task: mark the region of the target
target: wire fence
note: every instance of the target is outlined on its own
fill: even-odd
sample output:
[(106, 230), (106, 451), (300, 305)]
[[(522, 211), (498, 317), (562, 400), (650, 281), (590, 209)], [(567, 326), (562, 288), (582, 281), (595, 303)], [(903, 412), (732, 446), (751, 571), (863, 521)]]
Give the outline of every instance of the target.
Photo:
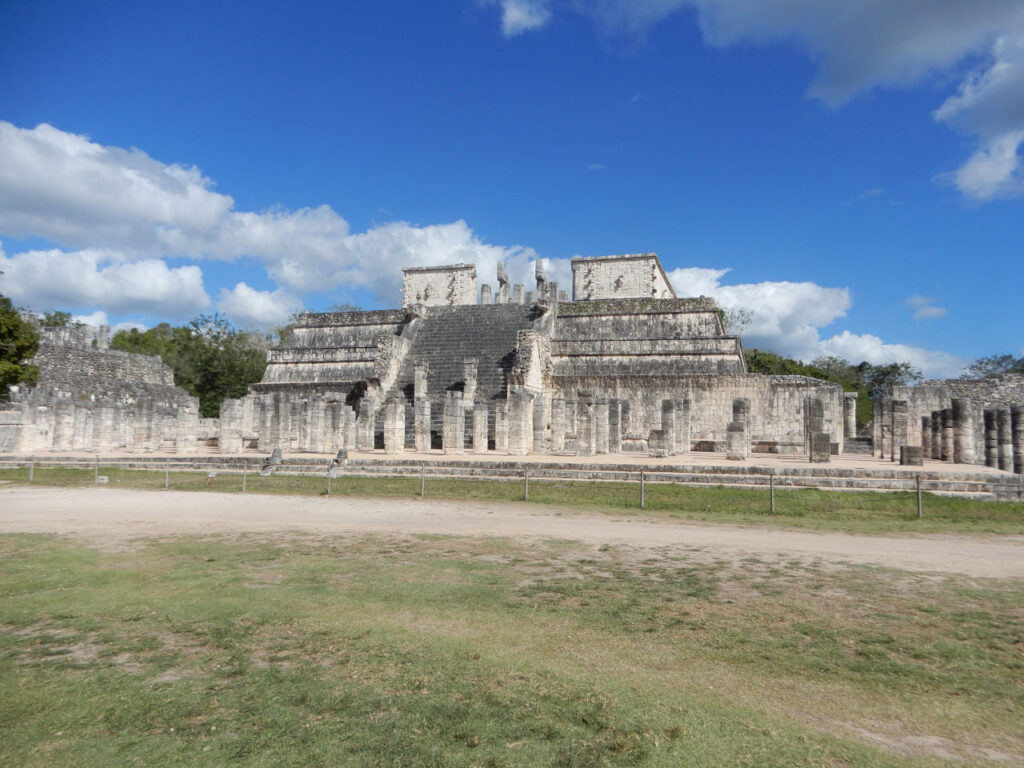
[[(653, 497), (656, 507), (665, 507), (664, 489), (682, 486), (693, 488), (730, 488), (764, 497), (760, 508), (771, 515), (780, 511), (777, 491), (804, 488), (824, 490), (880, 490), (854, 487), (821, 488), (807, 475), (781, 475), (769, 469), (739, 477), (743, 481), (730, 484), (712, 470), (705, 474), (648, 468), (626, 469), (620, 466), (612, 469), (554, 467), (474, 464), (470, 467), (439, 463), (339, 463), (332, 460), (270, 463), (265, 459), (240, 459), (213, 465), (188, 459), (168, 459), (32, 457), (0, 459), (0, 476), (13, 481), (71, 487), (99, 485), (172, 490), (213, 490), (221, 492), (338, 495), (391, 495), (531, 501), (540, 501), (573, 503), (585, 496), (606, 505), (647, 509)], [(883, 490), (913, 492), (917, 518), (924, 516), (924, 493), (945, 490), (942, 481), (909, 474)]]

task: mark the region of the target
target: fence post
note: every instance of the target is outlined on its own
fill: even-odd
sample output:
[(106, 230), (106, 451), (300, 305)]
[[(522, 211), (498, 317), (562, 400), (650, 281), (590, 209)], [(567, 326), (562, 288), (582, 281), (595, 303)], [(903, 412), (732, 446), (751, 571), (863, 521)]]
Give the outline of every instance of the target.
[(30, 456), (29, 477), (28, 483), (32, 484), (34, 477), (34, 458)]
[(640, 472), (640, 503), (641, 509), (645, 509), (645, 474), (642, 469)]
[(327, 495), (330, 495), (331, 491), (331, 484), (332, 478), (331, 467), (328, 463), (327, 474)]
[(774, 475), (774, 470), (771, 470), (769, 475), (770, 479), (770, 513), (773, 514), (775, 513), (775, 498)]
[(247, 470), (248, 466), (248, 462), (244, 460), (243, 465), (243, 472), (242, 487), (241, 492), (244, 493), (246, 492)]
[(165, 479), (164, 488), (165, 490), (169, 488), (169, 460), (165, 460)]
[(425, 496), (425, 465), (421, 463), (421, 481), (420, 494), (422, 500)]
[(917, 510), (917, 518), (920, 519), (922, 518), (922, 505), (921, 482), (921, 478), (919, 474), (915, 476), (916, 484)]
[(528, 469), (524, 471), (524, 501), (529, 501), (529, 474)]
[(98, 484), (98, 455), (94, 459), (94, 485)]

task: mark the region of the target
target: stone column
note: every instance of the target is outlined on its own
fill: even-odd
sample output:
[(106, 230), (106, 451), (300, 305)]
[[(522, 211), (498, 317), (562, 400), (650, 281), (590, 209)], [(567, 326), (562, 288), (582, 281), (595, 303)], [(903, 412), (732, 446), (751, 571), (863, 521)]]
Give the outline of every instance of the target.
[(571, 396), (565, 399), (565, 428), (567, 441), (570, 435), (575, 443), (578, 432), (578, 402), (575, 396)]
[[(804, 439), (807, 455), (811, 457), (813, 447), (812, 442), (813, 435), (824, 431), (824, 403), (820, 398), (806, 397), (804, 404), (804, 420), (805, 434)], [(885, 442), (883, 437), (883, 446), (887, 447)], [(883, 456), (885, 456), (884, 449), (883, 450)]]
[(464, 384), (462, 401), (463, 405), (464, 423), (467, 432), (464, 438), (464, 447), (467, 443), (472, 445), (473, 435), (473, 420), (477, 392), (478, 374), (478, 361), (474, 358), (466, 358), (463, 362), (463, 380)]
[(196, 454), (196, 443), (198, 428), (198, 405), (193, 403), (186, 405), (180, 405), (177, 410), (175, 444), (175, 453), (180, 454)]
[(620, 417), (619, 415), (620, 433), (624, 437), (628, 434), (630, 411), (631, 406), (629, 400), (620, 400), (619, 405)]
[(940, 411), (932, 411), (931, 416), (931, 445), (930, 454), (932, 459), (937, 461), (942, 459), (941, 451), (942, 441), (942, 412)]
[(352, 407), (346, 406), (343, 411), (344, 425), (343, 429), (344, 435), (344, 448), (348, 451), (355, 451), (357, 446), (358, 440), (357, 419), (355, 411)]
[(914, 446), (902, 445), (900, 448), (900, 465), (907, 466), (923, 466), (923, 451), (921, 446)]
[(844, 438), (855, 438), (857, 434), (856, 423), (858, 392), (845, 392), (843, 403), (843, 434)]
[(675, 400), (675, 423), (676, 427), (675, 442), (675, 453), (688, 453), (690, 450), (690, 401), (685, 398), (679, 398)]
[(942, 410), (942, 432), (941, 457), (943, 461), (952, 461), (954, 457), (954, 444), (953, 411), (951, 407)]
[(622, 452), (621, 437), (621, 401), (615, 397), (608, 400), (608, 452), (614, 454), (618, 454)]
[(345, 449), (344, 436), (344, 425), (343, 404), (335, 399), (326, 403), (325, 410), (325, 429), (326, 433), (325, 446), (327, 452), (334, 454), (340, 449)]
[(595, 400), (593, 394), (589, 392), (581, 392), (577, 404), (577, 454), (581, 456), (592, 456), (596, 453), (595, 425)]
[(872, 401), (872, 447), (873, 455), (878, 455), (885, 458), (885, 449), (883, 443), (883, 426), (885, 419), (885, 415), (882, 397)]
[(515, 304), (523, 304), (523, 284), (514, 284), (513, 288), (512, 303)]
[(565, 451), (566, 419), (566, 400), (561, 396), (557, 395), (551, 398), (551, 453), (561, 453)]
[(672, 399), (663, 399), (661, 402), (661, 422), (660, 429), (664, 432), (669, 444), (667, 447), (668, 451), (664, 455), (669, 456), (674, 455), (676, 438), (675, 403)]
[(415, 448), (417, 452), (426, 452), (430, 450), (431, 446), (431, 403), (429, 399), (425, 397), (415, 398), (414, 413), (414, 434)]
[(509, 445), (508, 434), (508, 400), (499, 398), (495, 400), (494, 412), (495, 414), (495, 423), (494, 427), (495, 435), (495, 451), (498, 453), (507, 453)]
[(595, 453), (604, 455), (609, 453), (609, 405), (608, 398), (604, 396), (597, 396), (594, 402), (594, 425), (593, 429), (594, 437), (594, 447)]
[(521, 391), (510, 393), (508, 401), (508, 454), (513, 455), (527, 455), (532, 447), (533, 441), (532, 431), (534, 398), (532, 394)]
[(456, 391), (447, 391), (445, 395), (442, 417), (442, 446), (445, 453), (463, 454), (465, 445), (465, 422), (463, 400), (463, 393)]
[(485, 453), (488, 449), (488, 407), (486, 402), (478, 402), (474, 405), (473, 416), (473, 451), (476, 453)]
[(922, 459), (931, 459), (932, 432), (931, 416), (923, 416), (921, 419), (921, 435)]
[(971, 464), (975, 463), (975, 445), (972, 416), (973, 406), (970, 400), (965, 398), (954, 398), (952, 402), (954, 441), (954, 463)]
[(219, 420), (218, 437), (218, 451), (223, 454), (237, 454), (242, 452), (242, 431), (241, 427), (242, 409), (242, 399), (226, 398), (221, 404)]
[(1024, 404), (1013, 406), (1011, 410), (1011, 422), (1013, 446), (1013, 471), (1018, 475), (1024, 474)]
[(995, 411), (986, 409), (983, 413), (984, 423), (985, 445), (985, 463), (987, 467), (998, 468), (998, 438), (997, 421)]
[(417, 452), (428, 452), (431, 447), (431, 406), (428, 390), (428, 368), (426, 364), (418, 363), (414, 369), (414, 444)]
[(359, 411), (356, 423), (356, 451), (371, 451), (375, 450), (376, 417), (378, 408), (376, 398), (367, 394), (359, 401)]
[(395, 454), (404, 452), (405, 446), (405, 400), (397, 396), (388, 400), (384, 409), (384, 453), (389, 454)]
[[(98, 452), (109, 452), (115, 448), (115, 411), (112, 403), (106, 402), (99, 402), (95, 410), (95, 416), (92, 448)], [(179, 418), (181, 413), (179, 409)]]
[(72, 450), (86, 450), (91, 446), (92, 436), (92, 408), (84, 404), (76, 403), (74, 411), (74, 416)]
[(52, 445), (52, 449), (56, 451), (66, 451), (71, 449), (74, 436), (74, 405), (71, 401), (61, 400), (54, 404), (54, 427)]
[(746, 424), (735, 420), (727, 424), (726, 433), (726, 459), (740, 461), (747, 459), (746, 445)]
[(891, 461), (899, 461), (900, 455), (900, 447), (909, 444), (908, 403), (906, 400), (892, 400), (892, 450)]
[(490, 284), (481, 284), (480, 303), (482, 305), (488, 305), (492, 304), (492, 290)]
[(999, 407), (996, 413), (997, 429), (997, 449), (998, 469), (1009, 472), (1013, 470), (1012, 418), (1010, 408), (1006, 407)]
[(534, 398), (533, 405), (533, 414), (532, 431), (533, 435), (532, 446), (532, 452), (541, 455), (548, 453), (548, 439), (549, 435), (548, 422), (547, 403), (544, 395), (539, 395)]
[(750, 401), (746, 398), (738, 398), (733, 400), (733, 424), (737, 424), (741, 431), (735, 435), (729, 433), (730, 429), (727, 425), (727, 450), (733, 450), (729, 447), (728, 442), (732, 441), (736, 450), (741, 454), (739, 458), (744, 461), (749, 455), (750, 451), (749, 428), (749, 413)]
[(831, 437), (829, 433), (825, 432), (815, 432), (811, 434), (811, 443), (810, 462), (815, 463), (830, 463), (831, 445)]
[(655, 458), (667, 457), (673, 455), (674, 445), (674, 432), (667, 432), (663, 429), (658, 429), (650, 430), (648, 434), (648, 453), (650, 457)]

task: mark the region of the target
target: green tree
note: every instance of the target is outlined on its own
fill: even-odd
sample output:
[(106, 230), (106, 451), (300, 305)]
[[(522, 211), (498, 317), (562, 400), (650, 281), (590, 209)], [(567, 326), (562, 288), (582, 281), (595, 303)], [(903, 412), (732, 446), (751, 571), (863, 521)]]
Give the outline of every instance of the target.
[(962, 374), (962, 378), (973, 379), (981, 379), (1005, 373), (1024, 373), (1024, 357), (1016, 358), (1011, 354), (997, 354), (980, 358), (967, 365)]
[(38, 379), (38, 368), (27, 363), (35, 355), (38, 345), (38, 337), (32, 325), (23, 319), (6, 296), (0, 295), (0, 401), (5, 401), (9, 398), (9, 386), (20, 384), (33, 385)]
[(261, 379), (266, 366), (267, 339), (259, 334), (238, 330), (222, 315), (200, 315), (186, 326), (172, 327), (165, 323), (145, 331), (131, 330), (118, 332), (111, 341), (112, 348), (135, 353), (160, 356), (173, 371), (175, 384), (199, 399), (201, 416), (217, 417), (224, 398), (237, 398), (245, 395), (249, 385)]
[(76, 326), (83, 325), (80, 323), (73, 323), (71, 313), (59, 310), (55, 310), (50, 312), (46, 312), (40, 322), (40, 326), (55, 328), (59, 327)]

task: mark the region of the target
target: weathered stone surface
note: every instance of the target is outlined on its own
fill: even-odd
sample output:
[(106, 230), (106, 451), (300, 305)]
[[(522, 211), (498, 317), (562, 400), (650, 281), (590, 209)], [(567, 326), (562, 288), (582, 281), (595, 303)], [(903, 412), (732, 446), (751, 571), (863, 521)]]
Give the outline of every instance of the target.
[(923, 466), (923, 451), (921, 446), (916, 446), (900, 445), (900, 465), (909, 466)]
[(442, 448), (446, 453), (463, 454), (465, 446), (465, 417), (462, 397), (463, 393), (459, 391), (447, 391), (445, 395), (443, 414)]
[(1011, 408), (1011, 422), (1013, 449), (1013, 472), (1019, 475), (1024, 473), (1024, 405), (1016, 405)]
[(1011, 410), (1007, 407), (1002, 407), (996, 410), (997, 442), (997, 464), (999, 469), (1005, 471), (1013, 471), (1013, 447)]
[(814, 432), (811, 436), (811, 442), (810, 461), (813, 463), (829, 463), (831, 452), (831, 441), (829, 433), (825, 432)]

